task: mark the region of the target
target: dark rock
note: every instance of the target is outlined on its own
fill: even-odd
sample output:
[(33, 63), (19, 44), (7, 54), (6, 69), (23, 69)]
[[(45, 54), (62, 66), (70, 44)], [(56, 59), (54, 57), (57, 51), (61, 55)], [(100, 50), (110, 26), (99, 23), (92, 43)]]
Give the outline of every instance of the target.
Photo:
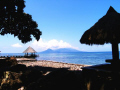
[(14, 57), (7, 57), (9, 58), (1, 59), (0, 60), (0, 68), (5, 67), (10, 67), (18, 64), (16, 58)]
[(4, 73), (4, 77), (1, 79), (1, 83), (0, 90), (16, 90), (22, 86), (22, 81), (20, 79), (20, 75), (21, 77), (22, 73), (18, 73), (9, 71), (5, 71)]

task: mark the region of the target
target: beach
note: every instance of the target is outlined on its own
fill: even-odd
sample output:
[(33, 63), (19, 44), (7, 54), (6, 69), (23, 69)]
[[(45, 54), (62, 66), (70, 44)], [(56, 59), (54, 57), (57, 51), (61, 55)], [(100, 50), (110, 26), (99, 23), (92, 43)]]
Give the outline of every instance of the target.
[[(59, 89), (70, 88), (68, 89), (72, 88), (76, 89), (80, 88), (82, 90), (84, 87), (82, 72), (82, 67), (86, 67), (90, 65), (77, 64), (67, 63), (51, 61), (43, 60), (39, 60), (31, 59), (31, 60), (27, 58), (17, 58), (17, 61), (16, 58), (12, 57), (10, 61), (2, 62), (4, 63), (2, 64), (7, 63), (9, 64), (12, 60), (11, 66), (5, 66), (6, 64), (1, 67), (1, 79), (0, 77), (1, 84), (0, 89), (3, 90), (5, 88), (11, 88), (8, 90), (37, 90), (41, 89), (45, 90), (48, 89), (52, 89), (61, 88)], [(1, 62), (5, 60), (3, 59), (4, 60), (1, 59), (2, 60)]]
[[(38, 74), (38, 71), (42, 72), (42, 77), (34, 73), (33, 72), (32, 78), (35, 78), (35, 76), (37, 80), (33, 82), (28, 82), (28, 85), (26, 87), (27, 89), (25, 90), (31, 90), (35, 89), (33, 90), (46, 89), (57, 89), (55, 88), (63, 89), (67, 88), (69, 89), (73, 88), (74, 89), (78, 89), (78, 88), (82, 90), (83, 90), (84, 86), (82, 72), (82, 67), (86, 67), (91, 65), (76, 64), (68, 63), (59, 62), (51, 61), (44, 60), (34, 61), (28, 61), (22, 60), (24, 61), (19, 61), (18, 64), (24, 65), (29, 68), (33, 69), (38, 70), (37, 72)], [(21, 90), (21, 88), (19, 89)]]
[(45, 67), (58, 68), (68, 68), (68, 70), (77, 71), (78, 70), (79, 71), (80, 70), (81, 71), (83, 66), (84, 67), (91, 66), (89, 65), (76, 64), (68, 63), (59, 62), (51, 61), (44, 60), (40, 60), (38, 61), (21, 61), (17, 63), (22, 64), (23, 64), (27, 66), (27, 67), (30, 66), (38, 66)]
[[(12, 57), (11, 60), (13, 62), (10, 67), (4, 67), (4, 64), (2, 68), (1, 66), (1, 79), (0, 77), (1, 84), (0, 89), (3, 90), (5, 89), (3, 88), (7, 88), (6, 90), (9, 88), (10, 88), (9, 90), (40, 90), (40, 89), (44, 90), (49, 89), (58, 89), (56, 88), (62, 89), (66, 89), (64, 88), (71, 89), (76, 89), (85, 90), (86, 88), (86, 82), (85, 76), (89, 77), (88, 76), (91, 74), (87, 72), (86, 75), (84, 71), (81, 70), (83, 69), (81, 68), (90, 66), (92, 65), (76, 64), (70, 63), (58, 62), (46, 60), (38, 60), (27, 58), (17, 58), (17, 61), (16, 58)], [(102, 80), (103, 80), (100, 76), (99, 80), (101, 80), (101, 81), (97, 83), (95, 82), (96, 87), (101, 84), (102, 86)], [(4, 63), (8, 63), (9, 66), (9, 62), (8, 60), (5, 62)], [(106, 84), (106, 87), (110, 86)], [(106, 81), (109, 81), (108, 78)], [(109, 82), (107, 83), (110, 84)], [(5, 64), (6, 66), (7, 64)]]

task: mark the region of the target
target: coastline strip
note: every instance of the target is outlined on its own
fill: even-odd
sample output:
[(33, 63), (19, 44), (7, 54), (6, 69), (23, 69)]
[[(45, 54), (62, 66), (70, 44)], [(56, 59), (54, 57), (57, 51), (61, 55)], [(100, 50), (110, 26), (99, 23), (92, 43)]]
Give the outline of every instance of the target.
[(68, 68), (68, 70), (76, 71), (79, 70), (81, 71), (82, 69), (80, 68), (89, 66), (91, 65), (88, 65), (77, 64), (67, 63), (60, 62), (50, 61), (44, 60), (41, 60), (37, 61), (32, 62), (31, 60), (31, 62), (29, 61), (23, 62), (25, 61), (19, 62), (17, 63), (20, 64), (24, 64), (28, 67), (29, 66), (39, 66), (46, 67), (59, 68)]

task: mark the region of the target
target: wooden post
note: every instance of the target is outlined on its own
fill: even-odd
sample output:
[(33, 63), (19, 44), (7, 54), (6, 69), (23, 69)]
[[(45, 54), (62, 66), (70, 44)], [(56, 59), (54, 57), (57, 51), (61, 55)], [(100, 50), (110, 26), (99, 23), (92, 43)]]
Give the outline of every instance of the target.
[(113, 44), (112, 42), (112, 54), (113, 60), (117, 62), (119, 59), (119, 54), (118, 43), (114, 42)]

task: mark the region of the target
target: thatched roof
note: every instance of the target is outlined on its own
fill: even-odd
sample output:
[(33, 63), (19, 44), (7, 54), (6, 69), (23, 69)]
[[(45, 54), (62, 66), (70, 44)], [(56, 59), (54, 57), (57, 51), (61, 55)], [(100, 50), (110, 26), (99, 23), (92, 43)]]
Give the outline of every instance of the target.
[(29, 46), (23, 53), (36, 53), (36, 52), (33, 48)]
[(97, 22), (89, 29), (84, 33), (80, 40), (81, 43), (90, 44), (98, 44), (111, 43), (115, 41), (115, 42), (120, 43), (120, 14), (116, 11), (113, 9), (114, 8), (110, 6), (109, 10), (107, 11), (106, 15), (99, 19), (98, 22)]

